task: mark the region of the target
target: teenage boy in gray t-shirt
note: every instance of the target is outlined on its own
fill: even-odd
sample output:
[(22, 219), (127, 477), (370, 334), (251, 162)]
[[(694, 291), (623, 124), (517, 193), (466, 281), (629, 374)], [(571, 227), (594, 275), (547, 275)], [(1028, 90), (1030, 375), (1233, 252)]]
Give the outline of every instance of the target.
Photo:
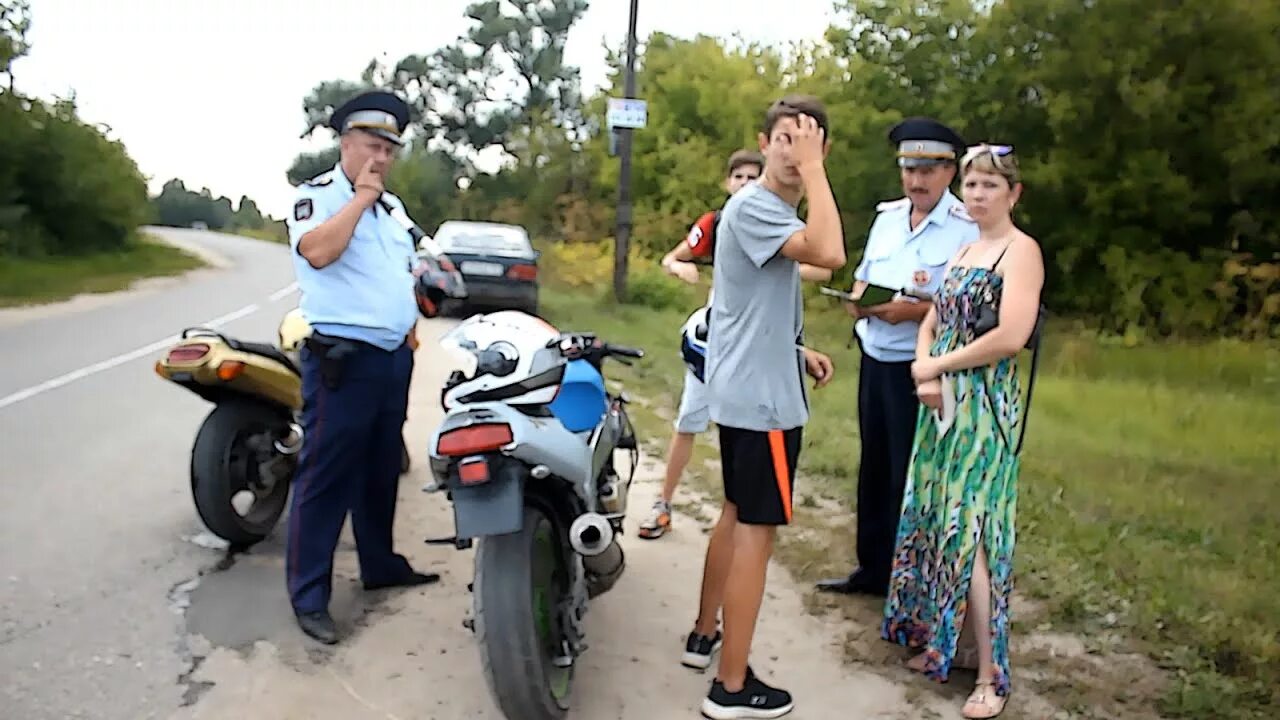
[[(823, 164), (829, 147), (826, 111), (816, 97), (791, 95), (774, 103), (768, 110), (758, 144), (767, 161), (761, 179), (742, 188), (724, 205), (716, 241), (706, 372), (711, 418), (719, 428), (725, 504), (708, 546), (699, 616), (685, 653), (709, 656), (721, 642), (715, 615), (723, 600), (724, 628), (719, 671), (702, 706), (703, 714), (717, 720), (782, 717), (794, 707), (789, 692), (769, 686), (748, 670), (748, 659), (777, 527), (791, 522), (793, 487), (803, 425), (808, 421), (808, 398), (804, 384), (806, 371), (822, 387), (834, 372), (829, 357), (803, 347), (803, 312), (799, 263), (836, 270), (847, 262), (841, 224)], [(799, 221), (795, 208), (806, 194), (809, 200), (808, 222)]]

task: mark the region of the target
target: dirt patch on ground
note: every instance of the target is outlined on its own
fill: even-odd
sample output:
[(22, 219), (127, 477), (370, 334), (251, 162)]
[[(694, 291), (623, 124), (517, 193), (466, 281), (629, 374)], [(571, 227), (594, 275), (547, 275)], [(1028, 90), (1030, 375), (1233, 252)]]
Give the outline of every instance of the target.
[[(1035, 629), (1013, 634), (1011, 651), (1016, 693), (1002, 717), (1061, 720), (1146, 720), (1160, 717), (1153, 707), (1167, 685), (1168, 677), (1147, 656), (1131, 651), (1120, 634), (1083, 637), (1054, 631), (1040, 602), (1015, 594), (1012, 611), (1017, 626)], [(814, 591), (813, 584), (818, 579), (837, 576), (849, 570), (855, 539), (854, 517), (844, 504), (828, 497), (824, 483), (813, 482), (808, 491), (797, 490), (797, 524), (781, 532), (776, 560), (786, 568), (806, 610), (839, 634), (844, 662), (900, 685), (909, 699), (929, 707), (941, 704), (950, 708), (939, 717), (956, 717), (977, 675), (972, 669), (954, 669), (949, 683), (939, 685), (901, 667), (909, 652), (880, 638), (884, 600), (863, 596), (835, 596)], [(719, 496), (713, 485), (720, 463), (709, 459), (695, 469), (695, 476), (676, 493), (676, 510), (714, 522)]]

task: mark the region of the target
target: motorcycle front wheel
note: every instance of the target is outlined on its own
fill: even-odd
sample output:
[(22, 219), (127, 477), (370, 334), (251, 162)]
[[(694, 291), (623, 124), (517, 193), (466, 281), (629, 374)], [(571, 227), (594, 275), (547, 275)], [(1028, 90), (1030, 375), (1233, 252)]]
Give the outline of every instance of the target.
[(486, 537), (479, 541), (475, 558), (474, 599), (474, 628), (478, 639), (484, 675), (495, 702), (507, 718), (523, 720), (561, 720), (568, 713), (574, 667), (557, 667), (552, 660), (563, 654), (561, 622), (558, 607), (569, 582), (565, 554), (553, 523), (539, 510), (526, 507), (522, 530), (513, 534)]
[[(271, 447), (272, 433), (289, 421), (284, 413), (263, 404), (231, 398), (219, 403), (204, 421), (196, 437), (191, 458), (191, 489), (198, 514), (208, 529), (235, 547), (243, 548), (258, 543), (267, 537), (276, 524), (286, 505), (295, 457), (280, 457)], [(264, 477), (262, 461), (273, 456), (280, 471), (277, 477)]]

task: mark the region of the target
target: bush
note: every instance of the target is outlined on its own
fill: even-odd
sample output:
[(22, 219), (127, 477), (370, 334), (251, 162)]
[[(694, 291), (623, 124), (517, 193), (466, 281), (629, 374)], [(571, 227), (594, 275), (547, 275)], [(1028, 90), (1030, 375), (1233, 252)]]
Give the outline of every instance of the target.
[(1102, 255), (1102, 266), (1112, 288), (1104, 297), (1111, 297), (1110, 312), (1104, 315), (1103, 328), (1135, 339), (1147, 334), (1210, 336), (1224, 333), (1250, 338), (1280, 337), (1280, 262), (1257, 262), (1250, 255), (1207, 252), (1202, 260), (1194, 260), (1186, 254), (1167, 249), (1150, 252), (1133, 251), (1113, 244)]
[[(543, 275), (551, 285), (567, 289), (595, 289), (602, 303), (612, 303), (614, 297), (612, 281), (614, 260), (612, 239), (598, 242), (542, 242), (537, 244), (544, 254), (540, 263)], [(646, 307), (656, 310), (691, 308), (700, 304), (698, 292), (705, 298), (705, 283), (695, 286), (691, 286), (667, 274), (658, 267), (656, 258), (633, 245), (628, 262), (627, 305)]]
[(575, 289), (590, 287), (609, 286), (613, 264), (612, 243), (598, 242), (541, 242), (537, 244), (543, 254), (539, 262), (541, 273), (552, 283)]
[(627, 290), (627, 304), (643, 306), (656, 310), (691, 308), (697, 305), (698, 301), (691, 286), (667, 274), (650, 261), (641, 265), (629, 267)]
[(17, 256), (71, 255), (122, 248), (149, 216), (145, 180), (123, 146), (78, 119), (73, 102), (63, 100), (50, 104), (0, 92), (0, 253)]

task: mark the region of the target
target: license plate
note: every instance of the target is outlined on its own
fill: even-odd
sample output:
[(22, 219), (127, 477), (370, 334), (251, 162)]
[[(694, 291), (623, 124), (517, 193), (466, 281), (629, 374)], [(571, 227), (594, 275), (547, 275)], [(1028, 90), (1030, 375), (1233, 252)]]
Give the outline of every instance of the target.
[(504, 270), (502, 264), (474, 261), (463, 261), (460, 266), (460, 270), (465, 274), (496, 277), (502, 275)]

